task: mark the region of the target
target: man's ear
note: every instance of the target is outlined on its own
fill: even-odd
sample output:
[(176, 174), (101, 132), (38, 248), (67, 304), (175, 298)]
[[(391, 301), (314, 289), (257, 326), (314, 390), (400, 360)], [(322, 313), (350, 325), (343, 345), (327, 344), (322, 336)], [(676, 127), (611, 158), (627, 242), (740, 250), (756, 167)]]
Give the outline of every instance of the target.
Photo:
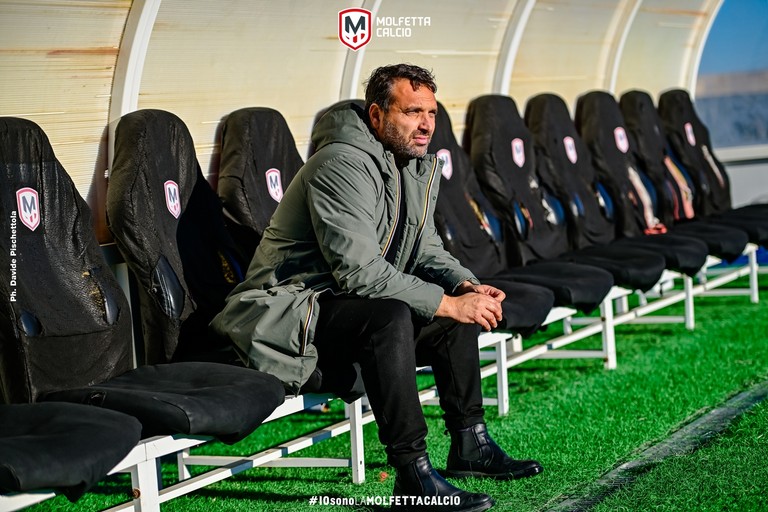
[(369, 107), (369, 117), (371, 125), (374, 130), (378, 132), (381, 126), (384, 112), (378, 104), (374, 103)]

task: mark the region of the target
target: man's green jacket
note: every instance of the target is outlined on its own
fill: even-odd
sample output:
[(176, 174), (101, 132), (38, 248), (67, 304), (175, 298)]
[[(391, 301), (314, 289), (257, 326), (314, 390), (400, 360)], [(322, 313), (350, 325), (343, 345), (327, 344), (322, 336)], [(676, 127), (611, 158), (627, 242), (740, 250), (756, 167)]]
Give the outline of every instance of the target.
[[(327, 112), (313, 130), (312, 139), (317, 151), (302, 168), (287, 189), (258, 247), (244, 280), (229, 294), (225, 308), (210, 324), (215, 334), (229, 338), (239, 350), (249, 366), (277, 376), (294, 395), (315, 370), (317, 355), (312, 341), (319, 310), (318, 293), (338, 293), (369, 298), (393, 298), (408, 304), (415, 315), (430, 320), (434, 315), (445, 291), (449, 293), (466, 280), (478, 283), (473, 275), (444, 249), (434, 227), (433, 218), (442, 162), (432, 155), (410, 160), (406, 167), (398, 169), (393, 156), (374, 136), (365, 120), (368, 115), (358, 106), (348, 102)], [(400, 209), (400, 201), (405, 201), (407, 213), (401, 239), (393, 265), (386, 261), (384, 255), (391, 244)]]

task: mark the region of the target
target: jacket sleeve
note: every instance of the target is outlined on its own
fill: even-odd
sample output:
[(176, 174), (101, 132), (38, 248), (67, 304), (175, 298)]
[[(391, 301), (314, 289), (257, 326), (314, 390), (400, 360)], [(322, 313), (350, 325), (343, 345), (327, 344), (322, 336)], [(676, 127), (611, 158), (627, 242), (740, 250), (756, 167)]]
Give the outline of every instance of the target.
[(442, 241), (437, 233), (430, 215), (430, 220), (425, 229), (421, 242), (419, 253), (413, 272), (417, 276), (429, 282), (434, 282), (450, 294), (464, 281), (469, 281), (475, 284), (480, 284), (479, 280), (475, 277), (471, 271), (463, 267), (454, 256), (445, 250)]
[(439, 190), (439, 179), (440, 167), (436, 171), (438, 177), (434, 183), (429, 198), (429, 206), (425, 220), (425, 226), (417, 247), (417, 257), (412, 271), (415, 275), (429, 282), (436, 283), (449, 293), (453, 293), (458, 285), (468, 280), (475, 284), (479, 284), (478, 280), (471, 271), (462, 266), (458, 260), (445, 249), (442, 240), (436, 230), (434, 222), (434, 211)]
[(381, 253), (376, 230), (378, 222), (371, 207), (376, 203), (376, 192), (374, 182), (360, 157), (347, 155), (327, 160), (310, 178), (307, 185), (307, 198), (314, 228), (323, 256), (331, 268), (332, 273), (341, 290), (347, 293), (370, 298), (393, 298), (407, 303), (415, 314), (428, 319), (433, 317), (442, 299), (443, 289), (439, 286), (399, 271), (385, 260)]

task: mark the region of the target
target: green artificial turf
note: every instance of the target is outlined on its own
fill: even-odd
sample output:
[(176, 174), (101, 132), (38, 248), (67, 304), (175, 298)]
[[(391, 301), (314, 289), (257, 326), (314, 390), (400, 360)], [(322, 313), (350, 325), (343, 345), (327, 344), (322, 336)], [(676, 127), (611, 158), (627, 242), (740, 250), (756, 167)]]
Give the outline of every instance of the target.
[(621, 489), (591, 510), (595, 512), (633, 512), (638, 510), (715, 512), (730, 511), (746, 512), (768, 510), (768, 408), (768, 404), (762, 402), (746, 413), (726, 432), (704, 447), (690, 454), (669, 458), (639, 478), (633, 485)]
[[(583, 491), (599, 477), (737, 393), (768, 378), (768, 276), (761, 276), (761, 304), (750, 304), (746, 297), (696, 298), (697, 327), (692, 333), (679, 324), (617, 326), (618, 369), (607, 372), (600, 360), (533, 360), (509, 370), (511, 414), (499, 419), (495, 407), (487, 407), (486, 418), (492, 436), (513, 456), (539, 459), (546, 470), (541, 475), (520, 481), (504, 482), (469, 480), (460, 482), (466, 489), (490, 493), (498, 503), (494, 510), (541, 511)], [(389, 496), (395, 478), (377, 438), (375, 424), (365, 426), (366, 482), (361, 485), (352, 484), (349, 468), (256, 468), (163, 505), (163, 511), (289, 510), (293, 511), (358, 510), (380, 510), (376, 507), (310, 506), (311, 496), (346, 497)], [(718, 485), (726, 485), (730, 477), (744, 471), (741, 462), (728, 465), (718, 474), (717, 459), (713, 459), (711, 472), (699, 472), (700, 461), (687, 468), (670, 467), (667, 474), (679, 476), (654, 480), (655, 471), (641, 481), (650, 489), (636, 498), (631, 487), (604, 501), (599, 510), (610, 510), (613, 498), (629, 510), (655, 509), (654, 495), (674, 495), (701, 487), (714, 487), (712, 474), (718, 475)], [(304, 413), (263, 425), (247, 439), (235, 445), (209, 444), (196, 452), (246, 455), (340, 420), (343, 412), (338, 404), (327, 414)], [(73, 506), (60, 496), (29, 510), (95, 510), (127, 500), (130, 482), (123, 474), (99, 485)], [(430, 456), (436, 468), (444, 465), (449, 443), (437, 407), (426, 406), (425, 413), (430, 430), (428, 440)], [(348, 452), (348, 434), (318, 444), (300, 452), (300, 457), (345, 456)], [(701, 504), (688, 508), (694, 500), (713, 501), (704, 493), (662, 510), (703, 510)], [(483, 381), (487, 396), (495, 395), (495, 377)], [(168, 482), (173, 481), (173, 465), (164, 463), (164, 475)], [(597, 336), (578, 344), (593, 348), (601, 343)], [(682, 314), (682, 304), (663, 310), (663, 314)], [(526, 345), (538, 342), (553, 334), (544, 333), (526, 341)], [(737, 455), (740, 439), (734, 435), (732, 447)], [(642, 506), (635, 508), (631, 500), (643, 498)], [(722, 510), (716, 500), (709, 510)], [(763, 407), (754, 417), (765, 419)], [(756, 463), (744, 454), (744, 464)], [(428, 375), (419, 379), (425, 385)]]

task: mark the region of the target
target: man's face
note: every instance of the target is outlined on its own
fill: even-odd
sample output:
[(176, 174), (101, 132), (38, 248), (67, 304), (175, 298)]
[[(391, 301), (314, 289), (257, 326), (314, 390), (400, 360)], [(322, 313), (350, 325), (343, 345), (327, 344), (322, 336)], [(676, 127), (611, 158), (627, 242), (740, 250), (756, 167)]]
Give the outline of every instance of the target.
[(422, 157), (427, 153), (428, 146), (435, 128), (435, 119), (437, 111), (437, 103), (433, 92), (428, 87), (421, 85), (415, 91), (407, 79), (397, 79), (394, 83), (392, 89), (392, 97), (389, 109), (386, 113), (376, 104), (371, 105), (369, 112), (372, 126), (378, 138), (386, 149), (390, 150), (399, 159), (406, 159)]

